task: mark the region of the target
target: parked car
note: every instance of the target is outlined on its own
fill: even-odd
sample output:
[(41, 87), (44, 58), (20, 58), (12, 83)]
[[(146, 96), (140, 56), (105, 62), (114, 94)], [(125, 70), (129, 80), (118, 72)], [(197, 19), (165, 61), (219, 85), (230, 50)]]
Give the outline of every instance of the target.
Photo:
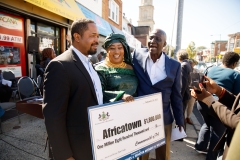
[(215, 66), (221, 66), (222, 64), (222, 62), (216, 62), (212, 64)]
[(197, 65), (194, 66), (195, 70), (196, 69), (201, 73), (202, 73), (206, 70), (207, 66), (205, 62), (199, 61)]
[(213, 66), (213, 63), (209, 62), (206, 62), (206, 66), (208, 67)]

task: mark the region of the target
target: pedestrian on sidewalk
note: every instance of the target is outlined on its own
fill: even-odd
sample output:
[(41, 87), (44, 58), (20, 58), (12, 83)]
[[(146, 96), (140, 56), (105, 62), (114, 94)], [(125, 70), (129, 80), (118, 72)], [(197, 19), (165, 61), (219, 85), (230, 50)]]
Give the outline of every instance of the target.
[[(196, 101), (195, 98), (194, 99), (191, 95), (190, 98), (191, 99), (189, 99), (185, 113), (186, 120), (185, 118), (186, 123), (191, 124), (189, 125), (193, 125), (193, 123), (191, 119), (190, 118), (191, 113), (192, 115), (193, 108)], [(188, 61), (191, 66), (193, 74), (194, 73), (198, 73), (198, 70), (193, 67), (199, 63), (197, 61), (193, 59), (189, 59)]]
[(102, 104), (103, 100), (102, 89), (100, 80), (96, 72), (93, 68), (88, 58), (88, 55), (94, 55), (97, 51), (99, 34), (96, 25), (93, 20), (81, 19), (73, 22), (71, 26), (72, 46), (66, 51), (48, 63), (45, 73), (44, 89), (43, 100), (43, 113), (44, 117), (50, 144), (52, 150), (53, 156), (55, 160), (93, 160), (89, 126), (88, 119), (87, 107)]
[[(185, 112), (188, 107), (188, 103), (191, 98), (190, 92), (190, 88), (189, 87), (191, 82), (191, 78), (190, 73), (192, 72), (192, 68), (188, 60), (188, 54), (186, 50), (182, 49), (177, 52), (177, 57), (178, 61), (181, 63), (181, 76), (182, 84), (181, 91), (182, 97), (183, 109), (184, 127), (186, 133), (186, 125)], [(184, 140), (182, 139), (181, 139), (179, 140)]]

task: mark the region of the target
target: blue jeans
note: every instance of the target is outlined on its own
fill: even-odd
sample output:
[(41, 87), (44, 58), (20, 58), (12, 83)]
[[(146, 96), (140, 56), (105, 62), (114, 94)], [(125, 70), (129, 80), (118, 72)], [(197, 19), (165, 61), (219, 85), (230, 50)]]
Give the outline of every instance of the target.
[[(214, 148), (217, 143), (225, 131), (226, 129), (224, 125), (222, 124), (220, 120), (212, 116), (208, 113), (209, 110), (207, 105), (199, 101), (198, 109), (202, 115), (205, 122), (202, 126), (199, 133), (198, 138), (196, 142), (195, 147), (198, 151), (199, 150), (203, 151), (208, 149), (208, 154), (207, 152), (206, 160), (216, 160), (218, 156), (219, 152), (220, 151), (213, 151)], [(208, 148), (208, 142), (210, 143)]]

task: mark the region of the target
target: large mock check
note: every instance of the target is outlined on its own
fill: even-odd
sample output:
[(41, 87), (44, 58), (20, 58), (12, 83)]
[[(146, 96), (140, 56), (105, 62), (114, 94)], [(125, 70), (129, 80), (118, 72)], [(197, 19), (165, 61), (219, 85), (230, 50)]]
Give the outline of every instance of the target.
[(164, 125), (163, 121), (162, 100), (162, 93), (158, 93), (138, 98), (131, 102), (112, 103), (105, 105), (88, 107), (90, 129), (91, 133), (93, 156), (95, 160), (114, 160), (118, 159), (123, 160), (132, 160), (150, 151), (159, 147), (165, 143)]

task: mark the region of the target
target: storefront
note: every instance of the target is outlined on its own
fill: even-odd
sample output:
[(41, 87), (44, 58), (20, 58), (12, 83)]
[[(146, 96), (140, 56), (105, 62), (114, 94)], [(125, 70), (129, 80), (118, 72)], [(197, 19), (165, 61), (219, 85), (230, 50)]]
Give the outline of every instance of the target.
[(31, 21), (31, 36), (34, 36), (39, 37), (39, 52), (41, 53), (44, 48), (53, 48), (55, 51), (56, 55), (57, 55), (61, 54), (60, 45), (61, 47), (60, 40), (60, 27), (58, 26), (53, 25), (39, 22), (35, 21)]
[[(0, 34), (4, 39), (0, 38), (0, 42), (1, 56), (3, 51), (4, 52), (2, 57), (5, 57), (0, 59), (0, 69), (12, 69), (9, 67), (15, 67), (15, 73), (16, 77), (26, 76), (35, 77), (35, 66), (32, 65), (34, 60), (34, 54), (29, 54), (29, 46), (30, 42), (27, 37), (32, 36), (40, 39), (37, 45), (38, 50), (37, 55), (41, 55), (41, 51), (45, 48), (53, 48), (58, 56), (67, 49), (66, 37), (67, 31), (73, 20), (80, 18), (86, 18), (76, 4), (74, 0), (63, 1), (55, 0), (43, 0), (39, 1), (31, 0), (16, 0), (12, 1), (6, 0), (1, 0), (0, 5), (0, 11), (1, 9), (0, 17), (8, 17), (8, 19), (12, 19), (9, 23), (13, 23), (13, 18), (15, 23), (18, 22), (18, 28), (6, 28), (7, 24), (5, 22), (4, 24), (0, 23)], [(19, 60), (16, 59), (19, 54)], [(12, 40), (8, 40), (11, 38)]]

